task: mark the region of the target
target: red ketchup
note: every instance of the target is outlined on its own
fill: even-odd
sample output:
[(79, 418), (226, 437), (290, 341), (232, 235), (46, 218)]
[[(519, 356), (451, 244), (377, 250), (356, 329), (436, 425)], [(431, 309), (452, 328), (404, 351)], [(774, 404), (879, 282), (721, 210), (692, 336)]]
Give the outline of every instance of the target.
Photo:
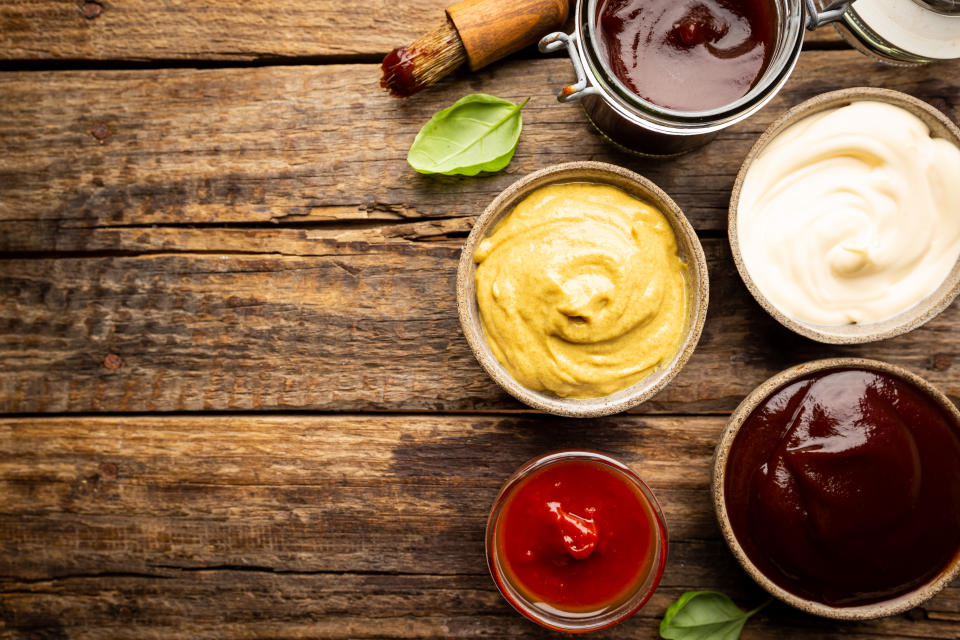
[(597, 14), (597, 31), (599, 48), (605, 55), (613, 73), (635, 94), (659, 106), (682, 111), (708, 110), (729, 104), (744, 96), (756, 84), (767, 65), (773, 50), (776, 12), (772, 0), (601, 0)]
[(598, 461), (582, 459), (560, 459), (532, 472), (509, 490), (495, 525), (493, 543), (503, 578), (516, 588), (529, 602), (564, 612), (588, 613), (607, 610), (627, 600), (648, 582), (652, 572), (662, 572), (665, 558), (665, 533), (647, 498), (625, 472)]
[(791, 383), (773, 394), (746, 419), (735, 438), (726, 466), (725, 501), (734, 534), (749, 559), (773, 582), (793, 594), (834, 607), (852, 607), (894, 598), (925, 584), (937, 576), (960, 550), (960, 427), (940, 405), (912, 383), (886, 373), (856, 369), (819, 372)]

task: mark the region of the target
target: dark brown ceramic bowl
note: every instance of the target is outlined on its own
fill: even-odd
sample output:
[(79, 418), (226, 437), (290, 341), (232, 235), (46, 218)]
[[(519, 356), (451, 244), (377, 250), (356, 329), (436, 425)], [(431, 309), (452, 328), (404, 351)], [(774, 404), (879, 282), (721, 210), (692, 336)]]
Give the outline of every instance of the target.
[(960, 259), (941, 285), (916, 305), (884, 321), (860, 324), (828, 325), (809, 323), (789, 317), (774, 306), (752, 279), (743, 261), (738, 234), (738, 207), (743, 183), (754, 160), (773, 139), (786, 128), (813, 114), (864, 100), (884, 102), (900, 107), (917, 116), (929, 127), (933, 137), (946, 139), (960, 147), (960, 130), (949, 118), (929, 104), (901, 92), (871, 87), (860, 87), (839, 90), (816, 96), (790, 109), (767, 129), (756, 142), (745, 159), (737, 176), (731, 196), (728, 219), (728, 235), (734, 261), (744, 283), (761, 307), (784, 326), (801, 335), (820, 342), (834, 344), (853, 344), (877, 341), (903, 334), (924, 324), (944, 310), (960, 292)]
[(927, 583), (910, 592), (892, 599), (871, 604), (852, 607), (835, 607), (800, 597), (783, 589), (764, 575), (748, 557), (735, 536), (727, 513), (724, 488), (727, 459), (740, 427), (756, 408), (774, 392), (799, 378), (816, 372), (834, 369), (857, 368), (877, 371), (895, 376), (911, 382), (952, 417), (956, 424), (960, 424), (960, 412), (947, 397), (929, 382), (901, 367), (878, 361), (858, 358), (834, 358), (803, 363), (774, 375), (756, 388), (741, 402), (729, 419), (716, 448), (713, 463), (711, 488), (714, 507), (724, 540), (744, 570), (762, 587), (772, 595), (786, 603), (807, 613), (833, 619), (858, 620), (875, 618), (897, 614), (918, 606), (935, 595), (960, 574), (960, 545), (948, 566)]
[[(462, 250), (457, 276), (457, 303), (462, 330), (473, 353), (482, 367), (503, 389), (525, 404), (548, 413), (572, 417), (596, 417), (624, 411), (645, 401), (666, 386), (680, 370), (692, 353), (699, 339), (705, 319), (708, 301), (708, 280), (705, 256), (696, 233), (680, 209), (668, 195), (646, 178), (618, 166), (596, 162), (573, 162), (549, 167), (528, 175), (501, 192), (484, 211), (475, 224)], [(517, 382), (492, 353), (484, 334), (476, 297), (475, 282), (476, 267), (474, 254), (478, 245), (519, 202), (538, 188), (551, 184), (585, 182), (611, 185), (658, 208), (670, 223), (676, 236), (678, 255), (690, 268), (685, 282), (688, 305), (684, 341), (671, 361), (628, 388), (606, 396), (595, 398), (563, 398), (530, 389)]]

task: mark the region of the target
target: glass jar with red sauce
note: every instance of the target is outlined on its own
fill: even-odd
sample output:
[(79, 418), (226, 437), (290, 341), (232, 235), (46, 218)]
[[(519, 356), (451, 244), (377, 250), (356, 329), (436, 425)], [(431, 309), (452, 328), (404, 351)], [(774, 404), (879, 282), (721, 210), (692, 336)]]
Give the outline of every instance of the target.
[(766, 104), (784, 84), (798, 60), (805, 26), (809, 29), (840, 18), (850, 0), (839, 1), (819, 12), (811, 0), (690, 0), (578, 0), (573, 34), (552, 33), (541, 40), (540, 49), (545, 52), (568, 49), (578, 81), (562, 89), (557, 98), (562, 101), (580, 100), (588, 118), (605, 138), (626, 150), (644, 155), (665, 156), (680, 154), (705, 144), (721, 130), (746, 118)]
[(505, 482), (492, 507), (486, 527), (486, 554), (490, 572), (501, 593), (518, 612), (544, 627), (565, 632), (587, 632), (606, 628), (629, 618), (646, 603), (660, 582), (667, 556), (667, 530), (658, 502), (646, 484), (628, 466), (603, 454), (583, 451), (561, 451), (540, 456), (524, 464)]

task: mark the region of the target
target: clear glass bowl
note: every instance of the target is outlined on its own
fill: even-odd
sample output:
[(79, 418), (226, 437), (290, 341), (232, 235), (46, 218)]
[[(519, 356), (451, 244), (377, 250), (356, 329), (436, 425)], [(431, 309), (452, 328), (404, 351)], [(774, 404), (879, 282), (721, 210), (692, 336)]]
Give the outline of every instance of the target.
[[(492, 577), (504, 598), (521, 614), (540, 625), (554, 630), (575, 633), (591, 632), (609, 627), (624, 621), (641, 609), (657, 588), (665, 567), (667, 555), (667, 529), (659, 504), (652, 492), (639, 476), (623, 463), (601, 453), (577, 450), (564, 450), (541, 455), (525, 463), (508, 478), (495, 500), (487, 521), (485, 540), (487, 562)], [(588, 612), (568, 612), (532, 600), (512, 582), (499, 556), (497, 541), (498, 525), (507, 500), (523, 481), (538, 471), (554, 464), (571, 461), (586, 461), (604, 465), (615, 472), (621, 479), (635, 487), (654, 518), (653, 560), (647, 573), (627, 594), (614, 605)]]

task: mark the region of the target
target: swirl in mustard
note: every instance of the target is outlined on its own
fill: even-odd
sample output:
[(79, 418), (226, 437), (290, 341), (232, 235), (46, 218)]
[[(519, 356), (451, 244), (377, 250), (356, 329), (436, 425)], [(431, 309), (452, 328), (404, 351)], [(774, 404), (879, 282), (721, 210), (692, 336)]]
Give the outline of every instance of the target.
[(677, 255), (676, 237), (668, 221), (659, 210), (611, 186), (586, 183), (547, 185), (526, 196), (479, 246), (475, 254), (477, 299), (486, 339), (495, 357), (519, 383), (533, 390), (549, 392), (561, 397), (587, 398), (604, 396), (631, 386), (673, 358), (685, 333), (688, 302), (684, 282), (687, 267)]

